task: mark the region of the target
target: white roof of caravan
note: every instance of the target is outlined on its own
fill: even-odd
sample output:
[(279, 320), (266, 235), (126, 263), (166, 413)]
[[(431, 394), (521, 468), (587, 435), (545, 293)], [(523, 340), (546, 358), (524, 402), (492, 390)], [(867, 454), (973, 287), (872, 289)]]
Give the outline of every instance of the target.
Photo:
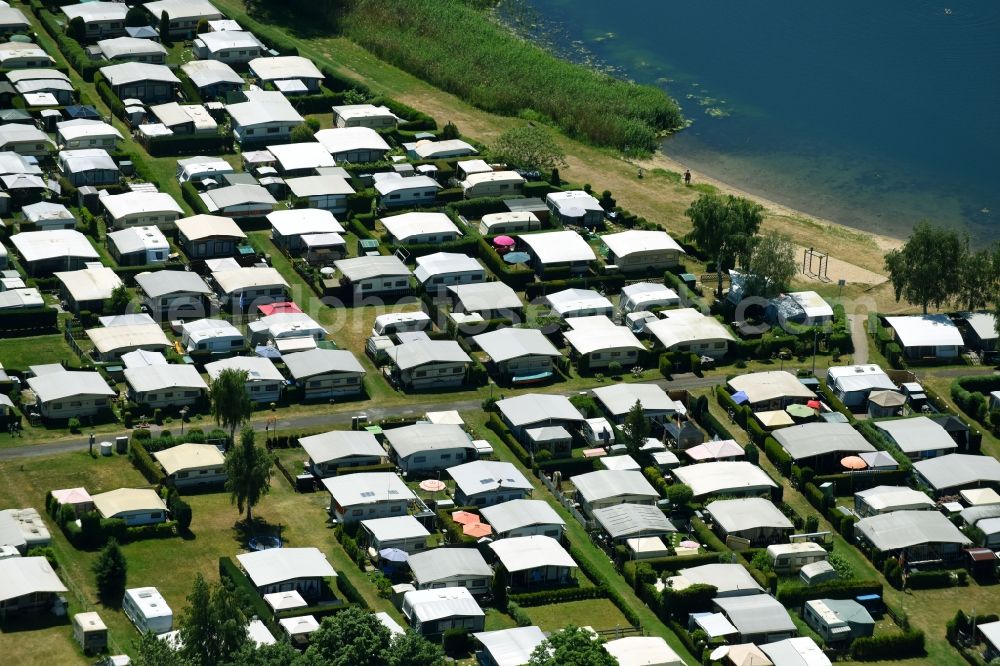
[(748, 590), (763, 593), (763, 589), (756, 581), (743, 565), (734, 563), (713, 563), (678, 570), (678, 574), (691, 584), (697, 584), (710, 585), (716, 587), (718, 593), (723, 594)]
[(142, 4), (150, 14), (158, 19), (162, 12), (166, 11), (171, 20), (202, 18), (217, 18), (222, 16), (221, 12), (206, 0), (157, 0)]
[(111, 268), (104, 266), (92, 266), (81, 270), (65, 272), (57, 272), (53, 274), (77, 302), (96, 300), (102, 300), (110, 298), (113, 291), (122, 284), (122, 280)]
[(366, 104), (341, 105), (332, 107), (333, 113), (345, 119), (351, 118), (374, 117), (385, 117), (389, 116), (399, 119), (385, 106), (377, 106), (365, 103)]
[(400, 516), (364, 520), (360, 522), (373, 536), (377, 541), (426, 537), (431, 535), (424, 525), (412, 515)]
[(658, 384), (648, 383), (621, 383), (596, 388), (591, 391), (610, 413), (617, 416), (627, 414), (634, 406), (638, 400), (645, 412), (686, 412), (683, 404), (670, 398), (668, 394)]
[(641, 495), (656, 499), (660, 498), (659, 494), (645, 478), (641, 472), (629, 470), (600, 470), (579, 475), (573, 476), (571, 481), (581, 496), (589, 502), (593, 502), (625, 495)]
[(213, 381), (223, 370), (232, 369), (248, 372), (248, 381), (283, 381), (284, 378), (271, 359), (262, 357), (240, 356), (215, 361), (205, 364), (205, 370)]
[(247, 633), (251, 641), (258, 647), (265, 645), (272, 645), (276, 643), (276, 640), (262, 620), (257, 619), (253, 619), (246, 625)]
[(561, 191), (548, 193), (545, 200), (552, 203), (562, 212), (571, 215), (575, 208), (582, 211), (591, 210), (600, 210), (603, 214), (603, 209), (597, 199), (585, 191), (581, 190), (575, 190), (571, 191)]
[(676, 291), (661, 284), (649, 282), (640, 282), (622, 287), (621, 294), (637, 303), (646, 303), (652, 301), (677, 301), (679, 297)]
[(42, 231), (24, 232), (12, 235), (10, 240), (21, 256), (28, 262), (39, 261), (59, 257), (78, 257), (99, 259), (98, 253), (83, 234), (72, 229), (58, 229)]
[(228, 30), (224, 31), (211, 31), (198, 34), (195, 40), (200, 40), (205, 47), (209, 52), (214, 53), (226, 49), (250, 49), (263, 46), (260, 41), (250, 32), (239, 30)]
[(471, 145), (464, 141), (456, 139), (438, 141), (422, 140), (417, 142), (413, 150), (420, 159), (432, 159), (437, 156), (448, 153), (462, 152), (466, 154), (477, 154), (478, 152)]
[(409, 555), (407, 562), (415, 579), (420, 585), (424, 585), (457, 576), (469, 576), (492, 577), (493, 571), (478, 550), (474, 548), (454, 547), (439, 547)]
[(536, 424), (552, 420), (582, 422), (585, 418), (566, 396), (557, 394), (546, 394), (527, 393), (518, 396), (497, 401), (496, 406), (508, 421), (516, 427)]
[(324, 79), (323, 75), (313, 62), (307, 58), (298, 56), (258, 57), (249, 61), (248, 65), (251, 71), (259, 78), (264, 81), (269, 81), (293, 79)]
[(154, 587), (139, 587), (125, 590), (125, 595), (130, 598), (145, 618), (168, 617), (172, 617), (172, 610), (158, 590)]
[(479, 617), (485, 614), (466, 587), (449, 587), (447, 588), (409, 591), (405, 593), (403, 604), (410, 607), (416, 618), (419, 622), (423, 623), (456, 616), (460, 617), (465, 616)]
[(346, 431), (337, 430), (300, 438), (299, 443), (314, 463), (321, 464), (331, 461), (354, 456), (360, 456), (381, 458), (386, 456), (386, 452), (373, 434), (366, 431)]
[(536, 625), (476, 633), (472, 634), (483, 646), (495, 666), (524, 666), (528, 663), (535, 648), (545, 640), (545, 634)]
[(44, 300), (38, 288), (21, 288), (9, 289), (5, 291), (0, 291), (0, 309), (42, 307), (44, 304)]
[(294, 196), (301, 197), (332, 195), (349, 195), (355, 193), (354, 189), (343, 176), (330, 174), (285, 179), (285, 183)]
[[(214, 444), (185, 443), (152, 453), (152, 455), (161, 465), (168, 476), (181, 471), (199, 469), (209, 467), (220, 467), (225, 464), (225, 456)], [(150, 366), (154, 367), (170, 367), (168, 366)]]
[(68, 591), (45, 557), (15, 557), (0, 560), (0, 603), (37, 593), (60, 593)]
[(705, 509), (726, 532), (734, 532), (763, 527), (786, 529), (792, 530), (793, 524), (770, 500), (761, 498), (739, 498), (726, 500), (717, 500), (706, 505)]
[(103, 170), (118, 171), (118, 166), (105, 149), (98, 148), (76, 149), (60, 151), (57, 156), (58, 160), (65, 171), (71, 174), (97, 170)]
[(714, 601), (743, 635), (791, 632), (796, 634), (797, 630), (795, 625), (784, 606), (768, 594), (756, 594), (758, 595), (716, 598)]
[(545, 296), (546, 300), (559, 315), (563, 316), (574, 311), (592, 309), (605, 309), (610, 311), (613, 307), (612, 303), (605, 296), (594, 290), (574, 288), (569, 288)]
[(486, 491), (497, 490), (501, 488), (531, 490), (533, 486), (514, 465), (507, 462), (479, 460), (448, 468), (447, 472), (468, 497)]
[(516, 499), (480, 509), (480, 513), (489, 525), (498, 533), (504, 533), (519, 528), (536, 525), (566, 525), (564, 521), (548, 502), (542, 500)]
[[(458, 228), (446, 214), (434, 212), (410, 212), (383, 218), (379, 220), (388, 232), (394, 237), (400, 240), (405, 240), (414, 236), (435, 233), (455, 233), (462, 235)], [(411, 177), (405, 180), (413, 180)]]
[(924, 314), (926, 315), (885, 317), (887, 324), (894, 329), (896, 336), (903, 347), (961, 346), (963, 342), (960, 332), (948, 315), (944, 314)]
[(273, 229), (283, 236), (301, 235), (323, 233), (343, 233), (344, 229), (342, 225), (330, 211), (321, 209), (305, 208), (303, 209), (290, 209), (273, 211), (266, 216)]
[(603, 645), (605, 649), (617, 662), (619, 666), (685, 666), (684, 662), (662, 637), (654, 636), (632, 636), (609, 641)]
[(369, 256), (338, 260), (334, 262), (334, 266), (349, 280), (353, 282), (377, 277), (400, 276), (409, 276), (413, 274), (396, 255), (381, 256)]
[(913, 467), (930, 485), (939, 490), (980, 482), (1000, 483), (1000, 461), (990, 456), (973, 455), (953, 453), (915, 462)]
[(397, 367), (404, 370), (431, 363), (448, 362), (472, 363), (472, 359), (465, 352), (458, 343), (453, 340), (414, 340), (394, 347), (388, 350), (388, 355)]
[(628, 327), (615, 325), (606, 315), (594, 315), (596, 316), (575, 317), (567, 320), (571, 329), (563, 333), (564, 338), (579, 354), (587, 354), (598, 351), (628, 348), (645, 350), (645, 346)]
[(532, 535), (528, 536), (504, 538), (490, 543), (490, 547), (508, 572), (526, 571), (542, 567), (565, 567), (576, 568), (577, 565), (571, 556), (555, 538), (542, 535)]
[[(315, 139), (323, 145), (329, 153), (334, 154), (359, 150), (389, 151), (390, 147), (383, 137), (375, 130), (365, 127), (347, 127), (343, 128), (324, 129), (316, 132)], [(346, 107), (334, 107), (334, 112), (341, 109)]]
[(158, 324), (141, 324), (130, 326), (118, 326), (87, 329), (86, 333), (93, 343), (96, 350), (102, 354), (122, 349), (154, 346), (166, 348), (172, 345)]
[(183, 215), (183, 211), (171, 195), (163, 192), (127, 192), (119, 195), (107, 195), (99, 198), (101, 202), (112, 217), (119, 218), (129, 215), (162, 212), (175, 212)]
[(243, 337), (239, 329), (228, 321), (220, 319), (209, 319), (208, 318), (184, 322), (181, 327), (182, 333), (194, 340), (204, 340), (220, 338), (226, 338)]
[(728, 384), (735, 391), (742, 391), (746, 393), (750, 403), (764, 402), (776, 399), (787, 398), (802, 398), (811, 399), (817, 396), (801, 382), (796, 376), (789, 372), (780, 370), (759, 372), (736, 376), (729, 380)]
[(518, 309), (524, 307), (516, 292), (508, 284), (498, 281), (449, 286), (448, 291), (454, 295), (462, 304), (465, 310), (471, 312), (486, 310)]
[(277, 270), (272, 267), (243, 267), (231, 270), (212, 272), (212, 277), (224, 293), (230, 294), (240, 290), (256, 287), (271, 286), (282, 286), (288, 289), (288, 284)]
[(679, 531), (658, 507), (646, 505), (626, 504), (621, 504), (599, 509), (593, 511), (593, 517), (604, 529), (612, 539), (637, 536), (649, 536)]
[(972, 312), (968, 313), (964, 313), (962, 317), (976, 334), (979, 339), (984, 341), (998, 339), (998, 334), (996, 328), (996, 318), (994, 314), (989, 312)]
[(121, 254), (126, 254), (150, 250), (169, 250), (169, 244), (164, 234), (158, 227), (151, 226), (131, 227), (106, 234), (106, 238), (113, 243)]
[(877, 365), (866, 365), (840, 366), (829, 367), (828, 371), (828, 377), (833, 379), (839, 389), (845, 392), (873, 389), (895, 390), (896, 386), (881, 368)]
[(439, 252), (416, 258), (416, 268), (414, 273), (418, 280), (423, 283), (435, 276), (448, 274), (470, 272), (484, 272), (484, 269), (476, 259), (460, 253)]
[(539, 329), (511, 328), (502, 328), (497, 330), (473, 336), (475, 342), (490, 358), (494, 362), (501, 362), (530, 355), (557, 357), (561, 356), (560, 352), (544, 334)]
[(45, 143), (51, 146), (55, 145), (51, 138), (35, 126), (17, 123), (0, 126), (0, 145), (5, 145), (10, 142), (27, 141), (33, 141)]
[(713, 317), (705, 315), (693, 308), (682, 308), (662, 313), (662, 319), (646, 324), (646, 329), (660, 341), (664, 346), (669, 348), (679, 344), (704, 340), (724, 340), (731, 341), (736, 340), (725, 326)]
[(267, 146), (267, 150), (272, 154), (282, 169), (286, 171), (336, 166), (333, 158), (323, 145), (314, 141), (289, 144), (273, 145)]
[(99, 513), (105, 518), (113, 518), (124, 512), (137, 511), (166, 511), (166, 505), (155, 490), (147, 488), (121, 488), (108, 492), (92, 495), (92, 500)]
[(227, 105), (226, 110), (238, 125), (245, 127), (269, 123), (282, 123), (295, 124), (303, 122), (303, 118), (281, 92), (260, 90), (248, 92), (248, 101)]
[(111, 125), (99, 120), (85, 119), (80, 118), (68, 121), (61, 122), (57, 124), (58, 133), (64, 140), (69, 141), (81, 138), (92, 137), (114, 136), (119, 139), (123, 138), (120, 132)]
[(833, 308), (824, 298), (814, 291), (801, 291), (799, 292), (791, 292), (787, 294), (803, 311), (807, 317), (812, 318), (833, 317)]
[(61, 10), (71, 20), (78, 17), (83, 19), (85, 23), (89, 22), (124, 21), (127, 13), (128, 7), (122, 3), (116, 2), (101, 2), (83, 3), (62, 5)]
[(221, 237), (245, 239), (246, 235), (232, 218), (202, 214), (192, 216), (178, 219), (176, 225), (180, 233), (192, 241), (215, 237)]
[(123, 371), (127, 383), (136, 391), (145, 392), (168, 388), (191, 388), (207, 390), (207, 385), (194, 366), (179, 364), (157, 364), (140, 367), (127, 368)]
[(628, 230), (622, 232), (601, 236), (601, 239), (610, 250), (618, 257), (622, 257), (639, 252), (670, 250), (683, 251), (682, 247), (665, 231), (645, 230)]
[(957, 449), (958, 445), (941, 425), (925, 416), (877, 421), (875, 426), (887, 433), (900, 449), (906, 454), (927, 451)]
[(292, 377), (297, 380), (322, 374), (350, 372), (361, 373), (365, 372), (363, 367), (352, 352), (348, 350), (315, 349), (284, 355), (282, 358)]
[[(43, 80), (54, 81), (61, 81), (65, 83), (70, 83), (70, 79), (68, 75), (56, 69), (46, 68), (27, 68), (29, 69), (14, 70), (6, 73), (6, 78), (13, 84), (17, 84), (23, 82)], [(72, 85), (69, 89), (72, 90)]]
[(856, 492), (855, 495), (864, 499), (867, 504), (877, 511), (892, 510), (896, 507), (900, 507), (908, 509), (915, 509), (919, 506), (924, 506), (929, 509), (934, 508), (935, 504), (933, 500), (924, 493), (905, 486), (877, 486), (865, 490)]
[[(118, 57), (123, 56), (144, 55), (157, 53), (166, 55), (167, 49), (157, 42), (146, 39), (123, 36), (114, 38), (99, 40), (97, 46), (108, 60), (113, 60)], [(117, 5), (120, 3), (107, 3)], [(91, 5), (99, 3), (87, 3)]]
[(969, 546), (972, 542), (945, 516), (937, 511), (903, 510), (863, 518), (855, 524), (855, 529), (877, 548), (882, 551), (898, 550), (929, 543), (955, 543)]
[(520, 174), (515, 171), (491, 171), (485, 172), (479, 172), (470, 174), (460, 183), (463, 188), (469, 188), (480, 184), (494, 182), (522, 183), (526, 180)]
[(398, 457), (402, 458), (415, 454), (428, 451), (457, 448), (474, 449), (470, 436), (458, 425), (446, 424), (417, 423), (412, 425), (395, 428), (383, 429), (383, 435), (390, 449), (394, 451)]
[(322, 551), (314, 547), (292, 548), (281, 547), (246, 553), (238, 554), (236, 558), (256, 587), (261, 587), (298, 578), (329, 578), (337, 575)]
[(696, 497), (726, 492), (730, 490), (738, 490), (762, 486), (769, 487), (777, 487), (776, 483), (760, 468), (746, 461), (717, 461), (684, 466), (673, 470), (674, 475), (683, 483), (691, 487)]
[(795, 460), (834, 453), (850, 453), (873, 452), (877, 449), (848, 423), (811, 422), (775, 430), (772, 435), (787, 453)]
[(180, 81), (170, 68), (164, 65), (135, 62), (126, 62), (118, 64), (101, 67), (100, 71), (112, 86), (125, 85), (142, 81), (155, 81), (180, 84)]
[(520, 240), (528, 246), (533, 254), (541, 263), (546, 264), (566, 262), (595, 261), (596, 256), (592, 248), (581, 235), (572, 230), (554, 231), (519, 235)]
[(831, 666), (831, 661), (811, 637), (795, 637), (775, 642), (762, 644), (761, 649), (776, 666)]
[(109, 387), (104, 379), (98, 372), (90, 371), (67, 371), (61, 369), (51, 372), (26, 379), (28, 384), (31, 389), (42, 402), (48, 402), (80, 395), (94, 395), (113, 396), (117, 393)]
[(216, 60), (193, 60), (181, 65), (181, 69), (197, 87), (204, 87), (221, 83), (229, 83), (242, 85), (245, 81), (229, 64)]
[(216, 212), (232, 206), (238, 206), (250, 204), (276, 205), (277, 201), (264, 186), (253, 184), (238, 183), (233, 185), (226, 186), (200, 193), (200, 197), (210, 212)]
[(144, 272), (135, 276), (136, 283), (147, 296), (154, 298), (173, 293), (191, 293), (210, 294), (211, 290), (201, 277), (196, 273), (190, 271), (172, 270), (160, 270), (162, 271)]
[(433, 178), (423, 175), (404, 177), (399, 174), (392, 172), (381, 174), (376, 174), (377, 177), (374, 183), (374, 187), (380, 195), (385, 196), (398, 191), (421, 188), (431, 187), (439, 190), (441, 187)]
[(397, 474), (389, 472), (360, 472), (322, 479), (323, 484), (336, 502), (340, 505), (345, 507), (384, 501), (411, 500), (416, 497)]

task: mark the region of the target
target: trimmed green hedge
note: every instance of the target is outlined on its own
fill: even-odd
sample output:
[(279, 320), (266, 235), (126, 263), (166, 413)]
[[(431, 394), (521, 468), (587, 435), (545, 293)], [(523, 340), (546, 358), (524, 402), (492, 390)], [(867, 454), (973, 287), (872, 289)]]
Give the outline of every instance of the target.
[(802, 606), (806, 601), (819, 598), (846, 599), (853, 599), (859, 595), (876, 594), (880, 596), (883, 594), (883, 587), (880, 582), (873, 580), (834, 580), (816, 584), (811, 586), (792, 582), (781, 584), (778, 588), (776, 598), (785, 606), (797, 608)]
[(862, 637), (855, 640), (851, 646), (851, 658), (858, 661), (868, 661), (897, 660), (922, 657), (926, 655), (925, 646), (925, 637), (923, 631), (911, 630), (896, 634), (882, 634), (870, 637)]
[(523, 607), (529, 607), (583, 600), (603, 598), (608, 598), (608, 590), (603, 586), (585, 588), (577, 587), (547, 590), (509, 595), (508, 599)]
[(336, 577), (338, 591), (343, 595), (345, 599), (364, 608), (370, 608), (364, 598), (346, 575), (340, 575)]
[(140, 473), (151, 483), (155, 485), (162, 485), (166, 480), (166, 476), (158, 464), (147, 451), (141, 441), (133, 437), (129, 446), (128, 458)]
[(228, 154), (233, 152), (233, 135), (220, 133), (215, 135), (176, 135), (151, 137), (143, 139), (142, 143), (151, 156), (158, 157), (198, 154), (199, 155), (213, 155)]
[(256, 589), (245, 575), (230, 557), (219, 557), (219, 570), (220, 578), (228, 579), (233, 585), (238, 594), (244, 598), (245, 603), (249, 604), (252, 614), (265, 623), (275, 636), (279, 635), (276, 625), (271, 618), (273, 617), (273, 611), (264, 601)]
[(44, 305), (43, 307), (5, 310), (0, 310), (0, 337), (13, 337), (27, 332), (36, 333), (43, 331), (54, 331), (57, 327), (58, 310)]
[(189, 180), (181, 185), (181, 191), (183, 199), (191, 208), (195, 214), (210, 214), (204, 202), (199, 195), (198, 191)]

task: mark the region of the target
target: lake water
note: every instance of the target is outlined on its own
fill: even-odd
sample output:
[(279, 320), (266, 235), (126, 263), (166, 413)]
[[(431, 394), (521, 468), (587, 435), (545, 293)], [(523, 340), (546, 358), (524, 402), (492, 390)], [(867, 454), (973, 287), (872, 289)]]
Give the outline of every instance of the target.
[(1000, 239), (1000, 3), (993, 0), (895, 0), (812, 3), (807, 1), (678, 0), (521, 0), (506, 11), (563, 55), (608, 66), (637, 81), (663, 85), (679, 102), (692, 126), (663, 142), (665, 151), (691, 168), (804, 211), (859, 228), (902, 237), (922, 218), (965, 229), (976, 245)]

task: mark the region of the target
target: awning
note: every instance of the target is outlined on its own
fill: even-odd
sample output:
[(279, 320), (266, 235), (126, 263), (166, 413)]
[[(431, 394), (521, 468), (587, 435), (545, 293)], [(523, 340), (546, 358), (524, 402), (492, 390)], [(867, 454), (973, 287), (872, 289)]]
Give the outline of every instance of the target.
[(543, 381), (552, 377), (553, 373), (549, 371), (542, 372), (529, 375), (516, 375), (512, 378), (512, 382), (516, 384), (519, 383), (530, 383)]

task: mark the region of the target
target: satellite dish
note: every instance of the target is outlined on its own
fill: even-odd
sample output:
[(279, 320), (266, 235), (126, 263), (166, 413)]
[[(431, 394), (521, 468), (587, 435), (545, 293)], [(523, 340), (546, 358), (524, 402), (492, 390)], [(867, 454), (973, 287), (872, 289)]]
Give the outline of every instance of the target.
[(721, 660), (727, 656), (729, 652), (729, 646), (723, 645), (717, 648), (711, 652), (709, 656), (712, 661)]

